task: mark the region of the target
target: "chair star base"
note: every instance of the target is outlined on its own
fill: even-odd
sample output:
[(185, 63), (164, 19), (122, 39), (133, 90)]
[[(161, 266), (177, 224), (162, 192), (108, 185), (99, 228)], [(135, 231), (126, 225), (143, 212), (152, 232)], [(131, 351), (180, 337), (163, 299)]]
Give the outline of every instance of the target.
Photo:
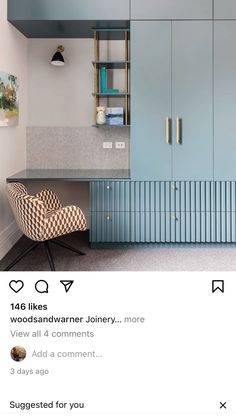
[(45, 251), (49, 264), (51, 271), (56, 271), (54, 262), (49, 244), (50, 243), (52, 243), (58, 246), (62, 247), (75, 253), (76, 253), (81, 256), (85, 255), (85, 253), (65, 243), (60, 240), (54, 239), (52, 239), (47, 241), (41, 242), (34, 242), (26, 249), (14, 259), (14, 261), (9, 264), (4, 270), (5, 271), (9, 271), (26, 256), (33, 250), (41, 244), (43, 244)]

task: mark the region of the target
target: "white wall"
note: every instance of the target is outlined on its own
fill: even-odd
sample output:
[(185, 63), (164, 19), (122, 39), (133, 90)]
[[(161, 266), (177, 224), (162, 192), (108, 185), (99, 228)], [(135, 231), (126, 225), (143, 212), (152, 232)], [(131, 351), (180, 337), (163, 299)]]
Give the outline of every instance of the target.
[[(29, 54), (28, 59), (29, 67), (29, 126), (62, 126), (66, 127), (71, 126), (86, 126), (91, 125), (92, 103), (91, 89), (92, 85), (92, 68), (91, 64), (92, 48), (92, 40), (68, 39), (61, 40), (53, 39), (31, 39), (29, 42)], [(57, 67), (50, 65), (50, 61), (58, 45), (65, 45), (64, 57), (67, 64), (63, 67)]]
[[(93, 125), (93, 102), (92, 93), (94, 89), (93, 82), (94, 84), (92, 60), (94, 59), (93, 46), (93, 39), (29, 39), (29, 46), (28, 62), (29, 74), (29, 126), (38, 127), (84, 127)], [(105, 59), (124, 59), (124, 42), (118, 41), (113, 41), (110, 43), (103, 41), (100, 50), (100, 58)], [(58, 45), (62, 44), (65, 48), (64, 57), (66, 63), (64, 67), (57, 67), (50, 65), (50, 61)], [(120, 89), (124, 86), (124, 71), (118, 69), (113, 80), (114, 86)]]
[[(28, 117), (28, 125), (31, 127), (90, 127), (93, 123), (93, 100), (92, 93), (94, 89), (94, 78), (92, 62), (94, 58), (93, 43), (93, 39), (29, 39), (28, 66), (28, 102), (29, 106)], [(39, 189), (46, 186), (52, 188), (59, 196), (63, 204), (73, 203), (79, 205), (85, 213), (89, 221), (89, 213), (88, 209), (89, 201), (88, 184), (83, 182), (64, 183), (57, 183), (53, 184), (45, 182), (37, 182), (29, 185), (28, 190), (33, 194)], [(110, 42), (102, 41), (100, 45), (100, 59), (120, 60), (125, 59), (125, 51), (124, 42), (120, 41), (112, 41)], [(65, 49), (63, 54), (65, 61), (65, 67), (57, 67), (50, 65), (51, 59), (58, 45), (64, 45)], [(124, 70), (118, 70), (114, 73), (112, 82), (115, 88), (124, 89), (125, 79)], [(114, 103), (110, 102), (109, 106), (117, 106), (117, 102)], [(93, 168), (93, 162), (91, 159), (91, 168)], [(47, 150), (44, 149), (46, 158)]]
[(5, 181), (6, 177), (25, 168), (26, 164), (26, 136), (27, 114), (27, 39), (7, 22), (7, 0), (0, 0), (0, 70), (17, 76), (20, 84), (19, 96), (20, 104), (20, 114), (19, 125), (15, 127), (0, 127), (0, 259), (4, 256), (20, 236), (20, 233), (13, 219), (12, 214), (5, 196)]

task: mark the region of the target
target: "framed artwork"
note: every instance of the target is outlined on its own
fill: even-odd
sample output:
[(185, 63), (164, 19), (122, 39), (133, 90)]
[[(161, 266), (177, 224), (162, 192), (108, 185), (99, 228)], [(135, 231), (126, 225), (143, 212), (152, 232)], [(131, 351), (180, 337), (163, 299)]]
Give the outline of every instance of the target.
[(13, 126), (17, 125), (19, 121), (19, 112), (18, 91), (19, 87), (18, 86), (17, 77), (0, 71), (0, 127), (4, 127)]

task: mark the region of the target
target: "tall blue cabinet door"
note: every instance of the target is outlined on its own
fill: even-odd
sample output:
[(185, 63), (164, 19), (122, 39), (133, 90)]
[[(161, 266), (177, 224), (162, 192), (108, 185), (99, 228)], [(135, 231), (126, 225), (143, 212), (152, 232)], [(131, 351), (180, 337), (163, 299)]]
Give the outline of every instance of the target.
[(173, 55), (172, 66), (173, 128), (173, 179), (180, 180), (213, 180), (213, 70), (213, 33), (212, 22), (208, 21), (176, 21), (172, 23), (172, 41)]
[(217, 19), (225, 19), (223, 20), (230, 19), (236, 19), (236, 1), (234, 0), (214, 0), (214, 18)]
[(214, 119), (214, 180), (235, 180), (236, 176), (236, 166), (235, 162), (236, 150), (236, 126), (235, 122), (236, 110), (236, 57), (235, 50), (236, 28), (236, 21), (218, 21), (214, 23), (215, 27), (214, 54), (215, 59), (214, 72), (215, 77), (214, 84), (215, 88), (214, 97), (215, 102), (214, 111), (215, 112)]
[[(212, 15), (213, 9), (212, 4), (212, 0), (144, 0), (131, 0), (131, 19), (212, 19)], [(219, 1), (223, 2), (226, 0), (220, 0)]]
[[(132, 180), (171, 180), (171, 164), (172, 156), (170, 119), (169, 118), (169, 126), (167, 118), (171, 117), (171, 22), (161, 21), (141, 21), (137, 22), (131, 22), (131, 133), (131, 174)], [(168, 134), (169, 129), (169, 138), (167, 138)]]

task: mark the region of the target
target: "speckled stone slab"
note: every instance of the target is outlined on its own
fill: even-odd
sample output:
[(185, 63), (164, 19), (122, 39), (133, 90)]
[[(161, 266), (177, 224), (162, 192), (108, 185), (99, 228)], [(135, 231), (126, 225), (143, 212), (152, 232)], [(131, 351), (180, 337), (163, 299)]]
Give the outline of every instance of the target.
[[(123, 127), (106, 127), (102, 128), (84, 127), (80, 128), (60, 127), (27, 127), (27, 169), (100, 169), (104, 170), (109, 169), (129, 169), (130, 141), (130, 135), (129, 128)], [(125, 141), (125, 149), (115, 149), (115, 141)], [(107, 141), (112, 142), (112, 149), (103, 149), (103, 141)]]

